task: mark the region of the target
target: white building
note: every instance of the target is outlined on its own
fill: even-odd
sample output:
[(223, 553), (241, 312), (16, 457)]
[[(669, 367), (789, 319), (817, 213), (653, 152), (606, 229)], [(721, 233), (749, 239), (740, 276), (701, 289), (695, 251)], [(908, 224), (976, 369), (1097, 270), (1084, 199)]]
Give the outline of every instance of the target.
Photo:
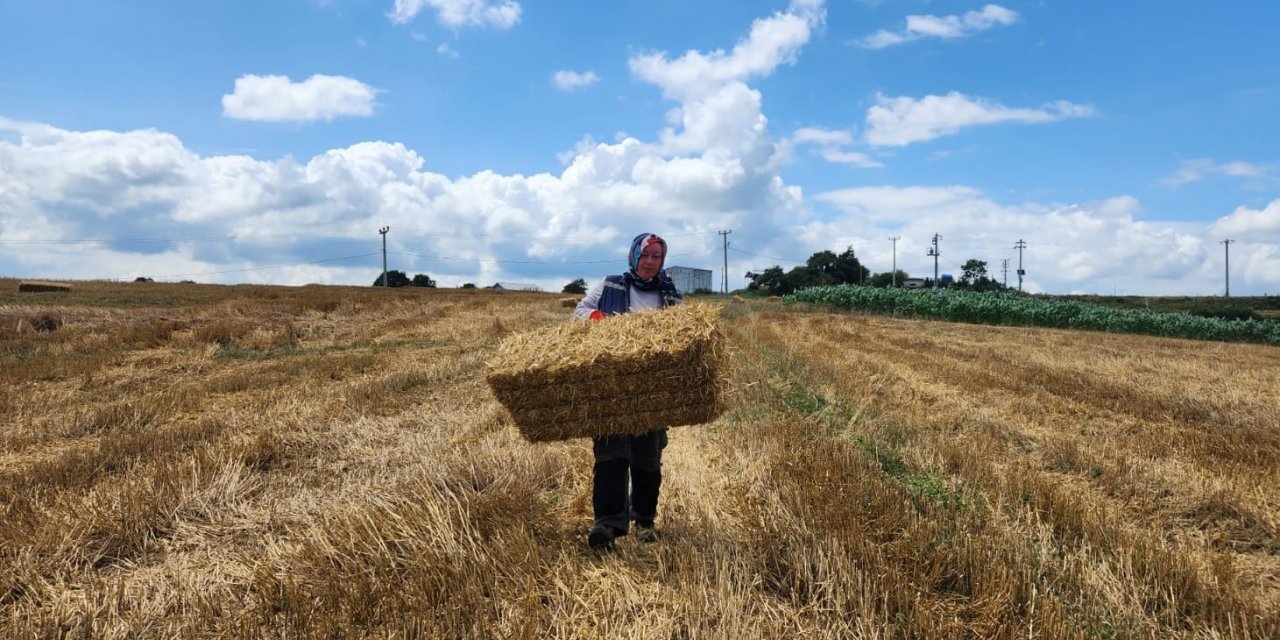
[(679, 266), (672, 266), (664, 269), (672, 279), (678, 291), (682, 294), (688, 294), (700, 289), (712, 291), (712, 271), (703, 269)]
[(541, 288), (534, 284), (526, 283), (500, 282), (494, 284), (492, 288), (496, 290), (523, 291), (542, 291)]

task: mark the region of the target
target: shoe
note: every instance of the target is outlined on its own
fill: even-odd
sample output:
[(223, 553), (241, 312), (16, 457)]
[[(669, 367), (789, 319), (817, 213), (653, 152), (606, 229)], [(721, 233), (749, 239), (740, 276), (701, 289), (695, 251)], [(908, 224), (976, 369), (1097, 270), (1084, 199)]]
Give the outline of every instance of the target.
[(636, 539), (641, 542), (648, 543), (658, 542), (659, 538), (657, 531), (652, 523), (641, 523), (637, 522), (636, 527)]
[(610, 527), (603, 525), (594, 525), (589, 533), (587, 540), (590, 548), (600, 550), (608, 550), (613, 548), (615, 536), (614, 530)]

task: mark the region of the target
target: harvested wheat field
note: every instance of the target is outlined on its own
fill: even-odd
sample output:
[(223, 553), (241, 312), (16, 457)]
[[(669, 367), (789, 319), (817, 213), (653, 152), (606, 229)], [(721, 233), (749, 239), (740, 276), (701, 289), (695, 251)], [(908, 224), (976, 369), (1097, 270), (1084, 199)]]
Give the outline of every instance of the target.
[[(1064, 331), (1002, 328), (804, 312), (761, 301), (727, 305), (721, 316), (725, 413), (707, 426), (672, 429), (658, 523), (664, 539), (648, 546), (624, 537), (615, 553), (593, 554), (583, 540), (590, 522), (590, 442), (582, 439), (530, 444), (485, 384), (485, 366), (505, 337), (567, 321), (557, 295), (463, 290), (78, 283), (69, 291), (32, 297), (1, 280), (0, 329), (0, 638), (1280, 638), (1280, 348)], [(60, 320), (50, 331), (18, 330), (47, 315)]]

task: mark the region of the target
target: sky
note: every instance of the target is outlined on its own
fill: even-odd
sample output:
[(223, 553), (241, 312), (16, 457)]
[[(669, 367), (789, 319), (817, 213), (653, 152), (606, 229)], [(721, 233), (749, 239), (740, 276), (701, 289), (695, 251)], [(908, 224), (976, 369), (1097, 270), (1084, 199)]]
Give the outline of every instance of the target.
[(668, 265), (712, 269), (715, 287), (742, 288), (746, 272), (802, 264), (816, 251), (852, 249), (870, 270), (931, 277), (936, 269), (958, 275), (966, 260), (985, 260), (990, 275), (1015, 287), (1021, 263), (1026, 291), (1056, 294), (1224, 295), (1280, 295), (1280, 49), (1272, 45), (1280, 4), (1268, 0), (1204, 2), (1053, 0), (990, 3), (942, 0), (557, 0), (300, 0), (193, 2), (130, 0), (0, 0), (0, 276), (33, 279), (103, 279), (282, 284), (371, 284), (381, 273), (385, 239), (387, 268), (431, 276), (441, 286), (529, 283), (558, 292), (567, 282), (624, 272), (630, 238), (647, 231), (668, 239)]

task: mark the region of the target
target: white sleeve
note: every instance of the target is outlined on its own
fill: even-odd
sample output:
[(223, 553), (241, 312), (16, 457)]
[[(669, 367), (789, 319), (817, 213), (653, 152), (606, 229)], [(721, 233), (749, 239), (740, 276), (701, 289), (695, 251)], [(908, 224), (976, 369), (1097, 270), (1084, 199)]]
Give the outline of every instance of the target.
[(584, 320), (589, 319), (590, 314), (598, 308), (598, 303), (602, 294), (605, 280), (601, 279), (590, 287), (583, 298), (574, 309), (573, 314), (573, 319)]

